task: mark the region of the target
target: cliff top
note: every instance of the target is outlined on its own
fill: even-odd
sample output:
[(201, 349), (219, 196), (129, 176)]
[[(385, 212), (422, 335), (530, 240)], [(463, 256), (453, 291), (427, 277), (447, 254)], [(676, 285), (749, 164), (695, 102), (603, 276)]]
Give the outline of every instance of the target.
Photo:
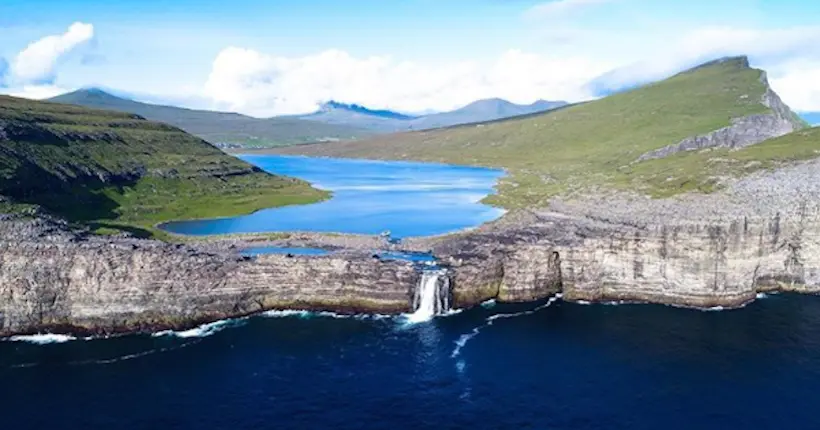
[[(693, 191), (710, 192), (719, 185), (723, 177), (747, 173), (757, 166), (770, 165), (771, 158), (750, 161), (761, 162), (745, 169), (733, 164), (711, 162), (733, 156), (729, 149), (711, 149), (708, 155), (677, 154), (683, 149), (671, 148), (663, 158), (637, 163), (642, 154), (676, 145), (686, 139), (732, 126), (740, 118), (760, 119), (760, 123), (746, 124), (754, 133), (741, 139), (744, 146), (803, 127), (770, 89), (761, 70), (750, 68), (746, 57), (734, 57), (707, 63), (659, 82), (597, 100), (523, 118), (422, 132), (407, 133), (362, 141), (284, 148), (280, 152), (330, 156), (417, 160), (480, 165), (506, 168), (510, 174), (498, 187), (499, 194), (487, 200), (508, 208), (546, 206), (552, 197), (608, 189), (627, 190), (654, 196), (668, 196)], [(795, 153), (795, 146), (779, 146), (777, 157), (788, 158)], [(710, 143), (697, 141), (685, 150)], [(757, 155), (770, 158), (773, 154), (766, 151)]]
[[(240, 160), (226, 155), (208, 143), (171, 126), (145, 120), (136, 115), (0, 96), (0, 195), (8, 197), (16, 204), (40, 206), (71, 221), (138, 231), (149, 235), (155, 223), (176, 219), (237, 215), (267, 207), (316, 201), (326, 195), (301, 181), (267, 174)], [(14, 210), (6, 201), (2, 210)]]

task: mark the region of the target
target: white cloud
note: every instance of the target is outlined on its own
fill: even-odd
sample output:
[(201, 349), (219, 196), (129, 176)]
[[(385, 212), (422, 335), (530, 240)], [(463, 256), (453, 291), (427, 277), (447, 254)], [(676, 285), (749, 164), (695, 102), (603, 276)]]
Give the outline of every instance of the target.
[(547, 20), (555, 20), (564, 18), (586, 7), (607, 3), (613, 0), (555, 0), (534, 6), (525, 13), (525, 16), (532, 19)]
[(11, 65), (11, 80), (23, 84), (49, 81), (53, 80), (57, 64), (65, 55), (93, 38), (94, 34), (93, 25), (80, 22), (76, 22), (70, 26), (64, 34), (47, 36), (30, 44), (16, 56)]
[(662, 79), (687, 68), (709, 60), (726, 56), (748, 55), (753, 66), (766, 70), (773, 88), (795, 109), (802, 111), (820, 109), (820, 81), (817, 77), (820, 70), (820, 47), (813, 42), (820, 39), (820, 27), (800, 27), (768, 30), (726, 27), (704, 27), (695, 29), (669, 41), (663, 52), (651, 51), (644, 54), (645, 59), (613, 70), (592, 81), (591, 88), (594, 92), (620, 89), (629, 86)]
[(0, 89), (0, 93), (12, 96), (37, 100), (50, 98), (70, 91), (68, 89), (53, 85), (47, 84), (41, 85), (26, 85), (19, 87)]
[(772, 86), (786, 103), (795, 110), (801, 112), (820, 112), (820, 61), (811, 63), (809, 62), (783, 67), (770, 77), (770, 82)]
[(205, 95), (214, 100), (216, 107), (262, 116), (311, 112), (316, 109), (319, 103), (332, 99), (344, 102), (353, 102), (376, 108), (386, 108), (404, 111), (449, 110), (482, 98), (502, 97), (518, 103), (531, 102), (539, 98), (577, 100), (591, 97), (584, 89), (585, 82), (613, 66), (579, 57), (553, 58), (517, 50), (508, 51), (490, 63), (456, 61), (440, 64), (399, 61), (383, 56), (357, 58), (344, 51), (330, 50), (304, 57), (292, 58), (269, 55), (252, 50), (232, 47), (224, 50), (217, 56), (205, 87)]

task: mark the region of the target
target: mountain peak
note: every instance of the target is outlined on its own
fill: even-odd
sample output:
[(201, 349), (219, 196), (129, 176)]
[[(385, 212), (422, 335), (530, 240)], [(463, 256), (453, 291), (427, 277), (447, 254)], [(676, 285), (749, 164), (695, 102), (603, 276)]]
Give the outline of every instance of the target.
[(322, 104), (316, 114), (326, 113), (338, 111), (348, 112), (358, 114), (385, 118), (405, 120), (413, 119), (416, 117), (389, 110), (384, 110), (370, 109), (364, 106), (357, 104), (350, 104), (339, 102), (334, 100), (330, 100)]
[(125, 100), (123, 99), (96, 87), (86, 87), (88, 88), (83, 88), (57, 96), (49, 99), (49, 101), (78, 104), (82, 100), (112, 101), (117, 100)]
[(718, 58), (696, 66), (688, 70), (684, 73), (711, 67), (725, 65), (731, 66), (740, 69), (747, 69), (751, 68), (748, 56), (744, 55), (738, 56), (730, 56)]

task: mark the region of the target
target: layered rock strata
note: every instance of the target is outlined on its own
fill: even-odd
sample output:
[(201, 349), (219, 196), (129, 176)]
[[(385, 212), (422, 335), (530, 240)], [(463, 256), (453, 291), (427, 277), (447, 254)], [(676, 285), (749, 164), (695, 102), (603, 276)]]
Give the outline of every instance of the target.
[[(523, 302), (547, 298), (561, 291), (565, 300), (650, 302), (693, 307), (738, 306), (753, 300), (760, 291), (820, 292), (820, 160), (757, 175), (733, 183), (726, 192), (707, 196), (687, 196), (672, 200), (654, 200), (626, 195), (553, 202), (549, 210), (517, 212), (470, 232), (436, 238), (408, 240), (407, 247), (432, 251), (448, 269), (455, 307), (468, 308), (491, 298), (506, 302)], [(56, 219), (12, 217), (0, 220), (0, 336), (47, 331), (96, 334), (186, 328), (205, 322), (273, 309), (308, 309), (344, 312), (395, 313), (411, 312), (412, 300), (421, 276), (420, 268), (409, 262), (386, 260), (361, 250), (343, 251), (319, 257), (273, 255), (241, 256), (235, 246), (177, 245), (136, 239), (99, 237), (73, 230)]]

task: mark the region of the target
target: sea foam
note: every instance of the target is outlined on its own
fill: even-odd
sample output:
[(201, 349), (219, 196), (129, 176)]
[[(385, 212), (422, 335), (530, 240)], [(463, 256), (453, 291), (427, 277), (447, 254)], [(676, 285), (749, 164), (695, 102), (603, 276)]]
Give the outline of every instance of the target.
[(226, 328), (242, 325), (244, 322), (245, 318), (239, 319), (227, 319), (201, 325), (195, 328), (179, 331), (168, 330), (157, 332), (152, 334), (153, 337), (171, 336), (181, 338), (200, 338), (210, 336)]
[(77, 340), (77, 338), (70, 335), (45, 333), (47, 334), (25, 335), (13, 336), (7, 339), (13, 342), (23, 342), (41, 345), (61, 343)]

